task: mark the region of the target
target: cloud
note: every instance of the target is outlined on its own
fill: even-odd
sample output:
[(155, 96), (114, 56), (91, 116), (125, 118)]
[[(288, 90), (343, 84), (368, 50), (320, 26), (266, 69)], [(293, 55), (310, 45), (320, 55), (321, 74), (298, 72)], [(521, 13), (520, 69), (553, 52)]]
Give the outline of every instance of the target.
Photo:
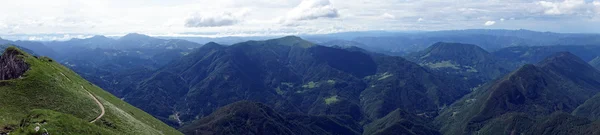
[(292, 23), (296, 21), (313, 20), (321, 18), (336, 18), (340, 16), (337, 9), (333, 6), (329, 0), (302, 0), (302, 2), (297, 6), (288, 12), (286, 16), (282, 18), (281, 22), (286, 23)]
[(593, 4), (594, 6), (596, 2), (589, 3), (583, 0), (564, 0), (566, 1), (558, 2), (540, 1), (536, 3), (545, 9), (544, 10), (543, 13), (547, 15), (568, 15), (579, 14), (583, 14), (587, 13), (592, 6)]
[(483, 24), (486, 26), (490, 26), (495, 24), (497, 22), (493, 21), (487, 21)]
[[(193, 32), (210, 33), (221, 36), (261, 33), (289, 33), (308, 34), (323, 31), (351, 31), (384, 30), (394, 31), (413, 30), (477, 29), (489, 27), (512, 29), (527, 29), (543, 31), (566, 32), (585, 32), (598, 33), (600, 27), (596, 26), (600, 20), (600, 0), (483, 0), (467, 1), (413, 0), (250, 0), (219, 0), (215, 1), (199, 0), (146, 1), (142, 0), (109, 0), (97, 1), (75, 0), (56, 0), (50, 1), (28, 0), (5, 0), (6, 5), (19, 5), (0, 8), (0, 21), (0, 36), (23, 34), (41, 34), (58, 33), (65, 34), (74, 33), (116, 35), (134, 32), (152, 35), (186, 33)], [(252, 10), (246, 15), (241, 15), (237, 11), (247, 8)], [(494, 21), (494, 25), (488, 26), (484, 25), (488, 21)]]
[(595, 7), (597, 13), (600, 14), (600, 1), (594, 1), (593, 4)]
[(0, 29), (3, 29), (7, 27), (7, 25), (1, 21), (0, 22)]
[(230, 26), (238, 23), (242, 21), (242, 18), (246, 15), (248, 11), (246, 10), (241, 10), (241, 11), (234, 13), (229, 12), (215, 13), (205, 13), (207, 14), (196, 13), (190, 16), (185, 19), (185, 27), (215, 27)]
[(386, 19), (393, 19), (397, 18), (393, 15), (388, 13), (385, 13), (381, 15), (381, 18)]

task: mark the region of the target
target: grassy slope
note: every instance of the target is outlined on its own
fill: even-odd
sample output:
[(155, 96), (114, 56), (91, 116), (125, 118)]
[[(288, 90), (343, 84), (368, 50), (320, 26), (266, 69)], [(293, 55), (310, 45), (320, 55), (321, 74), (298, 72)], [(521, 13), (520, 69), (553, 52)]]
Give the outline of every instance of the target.
[[(85, 134), (181, 134), (181, 133), (161, 122), (150, 115), (128, 104), (82, 78), (74, 72), (54, 61), (46, 57), (37, 58), (26, 54), (23, 57), (30, 66), (30, 69), (19, 79), (0, 81), (0, 125), (0, 133), (4, 129), (16, 129), (13, 133), (27, 133), (32, 132), (37, 123), (44, 123), (41, 127), (46, 129), (52, 134), (67, 134), (72, 133)], [(100, 109), (93, 99), (87, 94), (86, 89), (97, 97), (106, 109), (106, 114), (99, 120), (92, 124), (88, 122), (96, 118), (100, 113)], [(17, 49), (13, 47), (9, 49)]]

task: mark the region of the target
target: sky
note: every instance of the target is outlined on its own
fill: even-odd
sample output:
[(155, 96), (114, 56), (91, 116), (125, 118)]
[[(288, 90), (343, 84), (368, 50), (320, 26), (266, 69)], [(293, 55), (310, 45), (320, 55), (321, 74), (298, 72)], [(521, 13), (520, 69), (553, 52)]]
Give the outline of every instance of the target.
[(532, 0), (0, 0), (3, 6), (0, 10), (0, 37), (58, 34), (68, 38), (89, 35), (122, 35), (128, 33), (139, 33), (158, 36), (204, 36), (209, 37), (232, 36), (258, 36), (308, 34), (319, 34), (354, 31), (382, 30), (387, 31), (424, 31), (470, 29), (525, 29), (541, 31), (576, 33), (600, 33), (600, 0), (550, 0), (546, 1)]

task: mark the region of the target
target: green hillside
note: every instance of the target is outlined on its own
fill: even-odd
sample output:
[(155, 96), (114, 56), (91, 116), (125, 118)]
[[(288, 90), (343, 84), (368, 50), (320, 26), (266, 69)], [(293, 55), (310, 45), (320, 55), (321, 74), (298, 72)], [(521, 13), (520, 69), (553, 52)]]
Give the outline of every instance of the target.
[(598, 117), (598, 106), (594, 102), (599, 99), (591, 97), (600, 92), (600, 72), (576, 56), (567, 52), (552, 55), (536, 65), (529, 64), (522, 67), (499, 80), (487, 84), (456, 102), (447, 109), (443, 110), (434, 123), (441, 127), (440, 131), (445, 134), (565, 134), (594, 134), (589, 126), (594, 126), (591, 121), (564, 114), (572, 112), (576, 115), (593, 119)]
[[(6, 80), (0, 80), (0, 122), (0, 134), (4, 133), (17, 134), (41, 134), (44, 132), (51, 134), (170, 134), (181, 134), (181, 133), (156, 119), (150, 115), (130, 105), (98, 87), (88, 82), (72, 71), (51, 59), (47, 57), (38, 57), (32, 56), (14, 47), (9, 47), (1, 57), (4, 58), (16, 58), (16, 61), (23, 60), (28, 66), (28, 70), (19, 77)], [(14, 63), (14, 59), (10, 59), (8, 63)], [(2, 60), (0, 64), (6, 64), (6, 61)], [(34, 131), (38, 127), (39, 131)]]
[(458, 76), (462, 78), (467, 82), (475, 87), (479, 85), (502, 76), (517, 68), (516, 63), (510, 63), (512, 62), (502, 60), (476, 45), (456, 43), (451, 43), (439, 42), (422, 51), (411, 54), (407, 56), (407, 59), (419, 64), (432, 70), (438, 72), (445, 74)]

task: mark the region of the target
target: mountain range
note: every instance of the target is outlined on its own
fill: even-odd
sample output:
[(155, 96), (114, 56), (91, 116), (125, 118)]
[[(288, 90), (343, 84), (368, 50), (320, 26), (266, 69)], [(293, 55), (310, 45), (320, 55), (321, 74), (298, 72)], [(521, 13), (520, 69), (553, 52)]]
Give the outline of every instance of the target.
[[(600, 70), (600, 53), (595, 34), (569, 34), (515, 30), (461, 30), (447, 31), (404, 33), (385, 32), (345, 33), (297, 37), (292, 36), (263, 40), (251, 40), (228, 45), (211, 42), (201, 44), (179, 39), (163, 39), (134, 33), (118, 38), (99, 36), (83, 39), (46, 42), (0, 40), (0, 48), (7, 50), (0, 58), (0, 134), (39, 134), (47, 132), (53, 134), (320, 134), (377, 134), (434, 134), (597, 134), (600, 123)], [(219, 38), (215, 41), (237, 41), (242, 39)]]
[(492, 52), (493, 55), (499, 58), (501, 58), (507, 61), (510, 61), (522, 64), (533, 64), (541, 61), (555, 53), (560, 52), (570, 52), (575, 55), (579, 57), (585, 61), (589, 61), (600, 55), (600, 46), (592, 45), (560, 45), (558, 46), (527, 46), (509, 47), (505, 48)]
[(58, 54), (51, 48), (47, 46), (40, 42), (30, 41), (15, 41), (5, 40), (0, 38), (0, 45), (6, 46), (2, 48), (7, 48), (7, 46), (12, 45), (18, 45), (18, 47), (23, 49), (27, 51), (34, 52), (39, 55), (54, 57), (56, 57)]
[(249, 100), (263, 103), (277, 110), (288, 113), (298, 113), (310, 115), (345, 115), (350, 116), (356, 121), (363, 123), (383, 117), (398, 108), (404, 108), (413, 113), (418, 113), (432, 117), (436, 115), (437, 110), (459, 98), (469, 92), (467, 85), (463, 83), (457, 78), (447, 77), (436, 74), (416, 64), (399, 57), (376, 54), (368, 54), (358, 51), (327, 47), (314, 44), (297, 37), (284, 37), (278, 39), (243, 42), (229, 46), (225, 46), (214, 43), (209, 43), (179, 60), (171, 63), (153, 73), (152, 77), (145, 79), (132, 89), (127, 90), (124, 100), (149, 112), (164, 121), (171, 121), (175, 125), (189, 122), (207, 116), (218, 108), (240, 100)]
[(309, 36), (303, 36), (312, 41), (319, 43), (335, 40), (345, 40), (359, 43), (365, 45), (367, 50), (384, 50), (379, 53), (403, 53), (407, 54), (423, 50), (429, 46), (438, 42), (444, 42), (470, 44), (475, 44), (488, 51), (496, 51), (503, 48), (518, 46), (544, 46), (567, 45), (595, 45), (600, 44), (600, 34), (557, 33), (547, 32), (541, 32), (526, 30), (474, 29), (468, 29), (466, 30), (425, 31), (419, 32), (351, 32)]
[(173, 60), (178, 59), (192, 51), (192, 50), (203, 45), (183, 40), (173, 39), (166, 40), (135, 33), (131, 33), (117, 39), (114, 39), (103, 36), (96, 36), (84, 39), (74, 39), (66, 41), (56, 41), (45, 44), (60, 54), (55, 59), (62, 63), (81, 75), (86, 79), (103, 88), (121, 98), (123, 89), (120, 88), (129, 86), (129, 82), (138, 81), (128, 79), (139, 79), (138, 74), (143, 71), (153, 71), (165, 65)]

